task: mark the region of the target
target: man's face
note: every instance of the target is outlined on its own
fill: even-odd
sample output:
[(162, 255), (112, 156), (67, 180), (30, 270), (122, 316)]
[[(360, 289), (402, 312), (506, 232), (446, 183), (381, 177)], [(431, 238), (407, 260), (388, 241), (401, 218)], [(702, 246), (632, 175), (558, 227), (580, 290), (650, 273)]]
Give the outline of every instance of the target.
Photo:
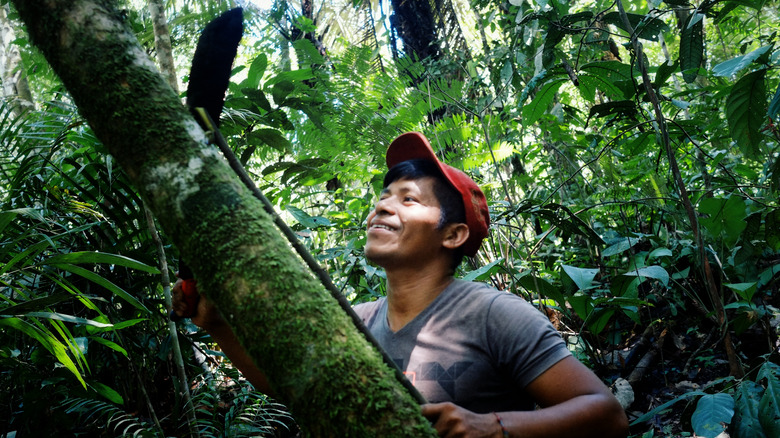
[(443, 233), (438, 228), (441, 216), (441, 207), (434, 193), (434, 178), (426, 177), (416, 180), (402, 179), (391, 183), (382, 193), (372, 212), (368, 216), (367, 241), (365, 247), (365, 255), (371, 261), (387, 269), (402, 265), (419, 266), (442, 250)]

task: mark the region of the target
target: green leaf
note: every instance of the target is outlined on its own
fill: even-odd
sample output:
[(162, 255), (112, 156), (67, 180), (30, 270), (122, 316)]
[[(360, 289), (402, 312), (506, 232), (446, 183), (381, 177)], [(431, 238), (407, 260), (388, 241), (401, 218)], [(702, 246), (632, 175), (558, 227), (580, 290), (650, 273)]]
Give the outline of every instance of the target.
[(768, 116), (776, 123), (780, 123), (780, 86), (778, 86), (774, 96), (769, 105), (768, 110)]
[(559, 288), (544, 279), (534, 275), (525, 275), (516, 281), (525, 289), (535, 292), (541, 296), (548, 297), (556, 301), (559, 306), (565, 306), (565, 299)]
[(57, 320), (77, 324), (88, 325), (101, 328), (109, 328), (114, 326), (111, 324), (107, 324), (87, 319), (65, 314), (54, 312), (30, 312), (23, 315), (15, 315), (18, 316), (23, 316)]
[(113, 403), (120, 405), (124, 404), (123, 398), (121, 396), (117, 391), (106, 385), (102, 383), (95, 381), (89, 381), (88, 383), (89, 387), (95, 391), (100, 395)]
[(577, 294), (571, 296), (567, 298), (567, 301), (571, 307), (582, 320), (587, 320), (589, 314), (593, 311), (594, 307), (592, 298), (588, 295), (580, 292), (575, 293)]
[(726, 284), (724, 285), (738, 294), (743, 300), (747, 301), (751, 301), (753, 297), (757, 290), (757, 282), (752, 282), (750, 283), (746, 283)]
[(117, 295), (132, 305), (145, 313), (151, 313), (145, 306), (134, 297), (115, 284), (93, 272), (77, 266), (64, 263), (52, 264), (52, 265), (71, 273), (82, 277), (93, 282)]
[(292, 146), (289, 141), (280, 131), (269, 128), (265, 128), (263, 129), (259, 129), (252, 131), (249, 135), (252, 139), (257, 139), (280, 152), (287, 152), (292, 150)]
[(698, 211), (703, 216), (700, 220), (700, 224), (706, 229), (709, 234), (715, 238), (723, 237), (724, 243), (730, 248), (734, 246), (747, 225), (745, 219), (747, 215), (745, 202), (739, 197), (733, 195), (726, 199), (718, 198), (706, 198), (701, 200), (698, 207)]
[(522, 107), (523, 126), (529, 126), (536, 122), (546, 111), (561, 86), (567, 80), (558, 78), (550, 81), (544, 84), (536, 94), (531, 102)]
[(295, 90), (295, 86), (293, 82), (285, 80), (273, 84), (272, 89), (272, 96), (276, 105), (282, 105), (289, 94), (290, 94)]
[(619, 239), (616, 243), (611, 244), (609, 247), (605, 248), (601, 255), (604, 257), (608, 257), (619, 254), (629, 249), (639, 243), (639, 238), (631, 237), (633, 238), (623, 238)]
[(577, 286), (581, 291), (590, 288), (595, 277), (599, 273), (599, 269), (595, 268), (582, 268), (566, 265), (561, 265), (563, 270), (568, 276)]
[(656, 279), (662, 282), (664, 286), (668, 286), (669, 278), (670, 278), (668, 272), (664, 268), (660, 266), (655, 265), (653, 266), (648, 266), (632, 270), (622, 274), (628, 276), (633, 276), (649, 278)]
[(55, 293), (51, 295), (33, 299), (14, 305), (4, 308), (0, 308), (0, 314), (7, 315), (19, 315), (30, 312), (41, 311), (48, 307), (68, 300), (74, 298), (73, 296), (65, 293)]
[[(680, 66), (685, 83), (693, 83), (698, 75), (698, 69), (702, 64), (704, 51), (703, 28), (703, 22), (701, 14), (696, 13), (690, 15), (686, 21), (680, 36), (680, 50), (679, 54)], [(693, 20), (698, 20), (691, 26), (687, 25)]]
[(102, 263), (117, 265), (139, 270), (153, 274), (159, 274), (160, 272), (157, 268), (145, 264), (124, 256), (114, 254), (92, 251), (81, 251), (55, 255), (44, 260), (41, 264), (56, 264), (67, 263), (72, 264), (91, 263), (95, 264)]
[(500, 269), (500, 264), (505, 260), (502, 258), (498, 258), (492, 262), (477, 269), (472, 271), (470, 271), (463, 276), (462, 279), (468, 281), (478, 281), (487, 279), (496, 272)]
[(587, 326), (590, 331), (595, 335), (597, 335), (603, 331), (607, 326), (611, 317), (616, 313), (616, 309), (612, 308), (597, 308), (588, 315)]
[(319, 216), (311, 216), (304, 211), (294, 206), (289, 205), (284, 208), (290, 212), (293, 216), (300, 224), (306, 228), (310, 229), (314, 229), (320, 227), (325, 227), (332, 226), (332, 223), (326, 218)]
[(657, 248), (652, 251), (648, 254), (648, 259), (663, 257), (667, 256), (671, 256), (673, 255), (672, 251), (667, 248)]
[(303, 38), (297, 40), (293, 42), (293, 47), (298, 51), (304, 54), (308, 57), (308, 62), (312, 64), (323, 64), (325, 60), (320, 52), (310, 40)]
[[(670, 31), (669, 27), (664, 21), (657, 18), (646, 15), (627, 13), (627, 18), (637, 37), (652, 41), (658, 41), (658, 37), (659, 33), (664, 33)], [(620, 16), (619, 12), (609, 12), (603, 16), (602, 20), (607, 23), (611, 24), (627, 32), (629, 32)]]
[(262, 52), (257, 55), (251, 64), (247, 75), (247, 79), (242, 83), (242, 86), (252, 89), (256, 89), (258, 88), (263, 75), (267, 67), (267, 56)]
[(770, 45), (766, 45), (747, 54), (733, 58), (718, 64), (711, 69), (714, 76), (732, 76), (743, 69), (770, 50), (774, 46)]
[(36, 340), (47, 350), (54, 355), (57, 360), (77, 378), (85, 388), (86, 384), (80, 372), (68, 354), (68, 347), (57, 339), (52, 333), (45, 331), (18, 318), (13, 317), (11, 318), (0, 318), (0, 326), (12, 328), (17, 330)]
[(580, 81), (580, 92), (586, 100), (593, 101), (595, 97), (595, 88), (603, 92), (613, 100), (623, 100), (628, 98), (624, 89), (617, 85), (621, 83), (630, 83), (632, 76), (631, 67), (618, 61), (602, 61), (598, 62), (587, 63), (580, 67), (580, 74), (578, 77)]
[(767, 436), (772, 437), (780, 437), (780, 383), (775, 372), (771, 372), (771, 366), (768, 362), (762, 368), (759, 375), (767, 379), (767, 386), (759, 404), (759, 420)]
[(128, 353), (124, 348), (117, 344), (111, 341), (101, 337), (97, 336), (93, 336), (88, 339), (93, 342), (96, 342), (109, 348), (120, 353), (126, 357), (128, 357)]
[(698, 436), (708, 438), (714, 438), (726, 429), (726, 425), (730, 424), (734, 414), (734, 400), (730, 395), (722, 393), (705, 395), (699, 399), (696, 409), (691, 418), (691, 422), (694, 432)]
[(681, 395), (656, 407), (642, 415), (633, 421), (629, 426), (633, 426), (647, 421), (669, 408), (673, 405), (680, 401), (685, 400), (700, 395), (705, 395), (707, 394), (701, 391), (695, 390), (696, 391), (691, 391)]
[(735, 397), (735, 414), (732, 424), (732, 428), (735, 436), (742, 438), (766, 438), (761, 426), (759, 419), (759, 403), (764, 389), (761, 385), (749, 380), (745, 380), (740, 384)]
[(626, 117), (634, 117), (637, 113), (637, 109), (635, 101), (625, 100), (623, 101), (614, 101), (592, 106), (589, 113), (589, 119), (595, 117), (597, 118), (615, 115)]
[(765, 122), (768, 111), (765, 81), (765, 69), (755, 71), (744, 76), (734, 85), (726, 101), (726, 115), (732, 138), (735, 140), (741, 151), (749, 157), (754, 158), (758, 156), (760, 152), (759, 145), (762, 139), (761, 128)]

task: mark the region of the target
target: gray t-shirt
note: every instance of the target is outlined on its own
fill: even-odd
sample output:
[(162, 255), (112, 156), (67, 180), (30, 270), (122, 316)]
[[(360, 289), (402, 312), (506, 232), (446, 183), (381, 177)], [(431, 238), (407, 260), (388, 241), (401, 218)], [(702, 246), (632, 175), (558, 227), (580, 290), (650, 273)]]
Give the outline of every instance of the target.
[(484, 284), (455, 280), (425, 309), (406, 325), (396, 332), (390, 330), (387, 320), (387, 304), (385, 298), (355, 306), (355, 310), (378, 341), (428, 402), (450, 402), (478, 413), (497, 411), (532, 410), (535, 402), (522, 390), (532, 381), (557, 362), (570, 355), (563, 340), (544, 315), (520, 297), (504, 292), (500, 292)]

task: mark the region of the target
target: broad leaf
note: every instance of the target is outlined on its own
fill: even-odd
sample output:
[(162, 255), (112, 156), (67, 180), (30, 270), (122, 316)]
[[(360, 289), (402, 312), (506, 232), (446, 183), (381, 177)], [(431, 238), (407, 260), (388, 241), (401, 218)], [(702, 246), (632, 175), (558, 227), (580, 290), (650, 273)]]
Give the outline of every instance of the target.
[(561, 86), (567, 80), (562, 78), (552, 80), (544, 84), (536, 94), (531, 102), (522, 107), (523, 125), (525, 126), (529, 126), (536, 122), (544, 114)]
[(582, 268), (566, 265), (561, 265), (563, 270), (568, 276), (577, 286), (580, 290), (584, 290), (590, 288), (595, 277), (599, 273), (599, 269), (593, 268)]
[(718, 76), (732, 76), (743, 69), (770, 50), (774, 46), (770, 45), (766, 45), (747, 54), (733, 58), (727, 61), (725, 61), (713, 67), (712, 70), (713, 75)]
[(662, 282), (664, 286), (668, 286), (669, 278), (670, 278), (668, 272), (662, 266), (648, 266), (632, 270), (622, 274), (628, 276), (633, 276), (649, 278), (656, 279)]
[(461, 278), (464, 280), (469, 281), (483, 281), (488, 279), (492, 274), (496, 272), (500, 269), (500, 264), (505, 260), (502, 258), (495, 259), (496, 260), (473, 271), (469, 272)]
[(631, 238), (620, 238), (617, 242), (613, 243), (608, 247), (603, 250), (602, 255), (604, 257), (610, 257), (621, 253), (629, 249), (639, 243), (640, 239), (633, 237)]
[(705, 198), (699, 203), (698, 210), (703, 216), (700, 220), (700, 224), (704, 227), (711, 236), (715, 238), (723, 237), (724, 242), (729, 247), (733, 247), (747, 226), (745, 219), (747, 215), (745, 202), (739, 196), (729, 196), (729, 199), (715, 198)]
[(680, 53), (679, 51), (680, 66), (684, 79), (686, 83), (692, 83), (698, 75), (698, 69), (702, 64), (704, 51), (703, 28), (703, 22), (700, 18), (693, 26), (688, 26), (697, 14), (692, 14), (688, 19), (681, 33), (680, 40)]
[(252, 89), (256, 89), (258, 88), (263, 75), (267, 67), (268, 61), (267, 56), (261, 52), (255, 58), (252, 62), (249, 69), (246, 80), (240, 85)]
[(767, 101), (765, 81), (766, 70), (762, 69), (748, 74), (741, 78), (733, 87), (726, 101), (726, 115), (732, 138), (735, 140), (741, 151), (749, 157), (757, 157), (760, 151), (759, 147), (762, 137), (760, 130), (766, 120), (767, 112)]
[[(652, 41), (658, 41), (658, 37), (659, 33), (668, 32), (670, 27), (662, 20), (646, 15), (627, 13), (627, 17), (637, 37)], [(603, 16), (602, 20), (606, 23), (612, 24), (625, 31), (628, 31), (618, 12), (609, 12)]]
[(565, 299), (560, 289), (546, 280), (535, 275), (526, 275), (517, 280), (522, 287), (528, 290), (535, 292), (541, 296), (550, 298), (556, 301), (559, 306), (565, 306)]
[(766, 434), (764, 433), (759, 420), (759, 404), (764, 388), (760, 385), (749, 380), (745, 380), (739, 386), (735, 399), (735, 414), (732, 426), (735, 436), (742, 438), (766, 438)]
[(753, 296), (757, 290), (757, 282), (752, 282), (746, 283), (725, 284), (725, 286), (732, 290), (740, 296), (743, 300), (747, 301), (751, 301)]
[(313, 229), (321, 227), (327, 227), (332, 226), (332, 223), (326, 218), (319, 216), (312, 216), (300, 209), (293, 206), (289, 205), (284, 208), (290, 212), (297, 221), (304, 227), (309, 229)]
[(734, 400), (730, 395), (722, 393), (705, 395), (699, 399), (696, 409), (691, 418), (691, 422), (694, 432), (698, 436), (708, 438), (714, 438), (725, 430), (726, 425), (730, 424), (734, 414)]
[(771, 364), (766, 364), (761, 370), (758, 376), (763, 376), (767, 381), (766, 389), (759, 403), (759, 420), (768, 437), (776, 437), (780, 436), (780, 384), (776, 372), (771, 372), (772, 369)]
[(780, 122), (780, 86), (778, 86), (774, 96), (769, 105), (768, 110), (768, 116), (776, 123)]

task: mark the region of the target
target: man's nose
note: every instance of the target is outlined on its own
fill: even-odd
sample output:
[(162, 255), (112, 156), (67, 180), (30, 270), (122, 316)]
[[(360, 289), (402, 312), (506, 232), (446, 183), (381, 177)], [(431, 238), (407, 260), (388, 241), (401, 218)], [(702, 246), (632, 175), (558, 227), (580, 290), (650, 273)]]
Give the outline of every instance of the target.
[(382, 214), (395, 214), (395, 208), (392, 202), (392, 197), (387, 197), (379, 200), (375, 205), (374, 211), (377, 215)]

